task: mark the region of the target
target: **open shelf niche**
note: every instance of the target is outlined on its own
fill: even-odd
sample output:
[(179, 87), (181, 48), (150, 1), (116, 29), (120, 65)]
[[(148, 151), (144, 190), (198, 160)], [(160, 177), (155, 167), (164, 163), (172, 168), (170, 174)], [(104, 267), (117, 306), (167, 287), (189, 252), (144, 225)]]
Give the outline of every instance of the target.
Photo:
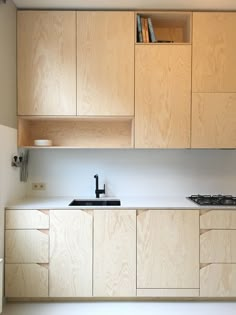
[[(191, 44), (192, 26), (192, 12), (186, 12), (154, 11), (141, 11), (143, 12), (138, 11), (136, 14), (136, 43), (139, 44)], [(150, 42), (147, 43), (143, 42), (142, 43), (138, 41), (137, 20), (137, 14), (142, 18), (151, 18), (153, 28), (157, 42), (154, 43)]]
[(22, 116), (18, 118), (18, 147), (36, 148), (40, 148), (40, 146), (34, 146), (34, 140), (39, 139), (45, 139), (52, 140), (52, 146), (47, 148), (133, 148), (134, 144), (133, 139), (133, 117), (85, 117), (81, 118), (75, 117), (71, 118), (65, 117)]

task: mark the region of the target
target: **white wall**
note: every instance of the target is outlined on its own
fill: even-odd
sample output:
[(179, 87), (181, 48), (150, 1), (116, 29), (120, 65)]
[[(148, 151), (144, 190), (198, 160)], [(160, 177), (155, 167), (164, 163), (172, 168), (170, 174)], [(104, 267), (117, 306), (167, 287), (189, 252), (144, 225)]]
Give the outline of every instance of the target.
[(17, 137), (17, 130), (12, 128), (0, 125), (0, 257), (3, 257), (4, 249), (4, 208), (9, 201), (12, 200), (17, 199), (25, 195), (25, 183), (20, 183), (19, 176), (19, 169), (13, 168), (11, 166), (11, 157), (17, 153), (16, 141)]
[[(207, 193), (212, 194), (217, 193), (232, 194), (236, 194), (236, 150), (55, 150), (48, 149), (48, 150), (39, 149), (30, 152), (29, 179), (27, 192), (29, 195), (86, 196), (94, 196), (94, 190), (95, 182), (93, 175), (97, 173), (100, 175), (100, 186), (106, 183), (107, 195), (120, 197), (125, 196), (166, 196), (171, 195), (184, 196), (196, 193)], [(47, 186), (47, 191), (39, 193), (31, 190), (31, 182), (46, 182)]]

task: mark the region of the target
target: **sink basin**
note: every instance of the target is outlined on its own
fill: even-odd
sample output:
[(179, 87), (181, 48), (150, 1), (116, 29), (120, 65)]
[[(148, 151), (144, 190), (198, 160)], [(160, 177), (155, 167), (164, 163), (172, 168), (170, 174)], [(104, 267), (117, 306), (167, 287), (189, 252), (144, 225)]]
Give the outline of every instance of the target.
[(120, 206), (121, 204), (120, 200), (118, 199), (75, 199), (68, 205), (71, 206)]

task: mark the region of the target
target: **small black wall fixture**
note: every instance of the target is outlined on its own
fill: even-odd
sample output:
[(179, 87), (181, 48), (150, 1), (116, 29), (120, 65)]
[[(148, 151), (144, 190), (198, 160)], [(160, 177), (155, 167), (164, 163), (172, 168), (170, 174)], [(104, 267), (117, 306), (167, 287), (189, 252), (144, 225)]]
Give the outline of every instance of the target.
[(11, 166), (16, 168), (19, 167), (20, 169), (20, 181), (22, 182), (26, 182), (28, 177), (28, 167), (29, 151), (27, 150), (23, 150), (25, 151), (20, 152), (16, 155), (13, 156), (11, 162)]

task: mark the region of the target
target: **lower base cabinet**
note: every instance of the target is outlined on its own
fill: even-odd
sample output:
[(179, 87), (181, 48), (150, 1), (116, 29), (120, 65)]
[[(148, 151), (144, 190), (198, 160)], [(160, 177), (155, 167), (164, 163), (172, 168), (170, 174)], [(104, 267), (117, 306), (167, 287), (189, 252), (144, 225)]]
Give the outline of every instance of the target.
[[(175, 289), (181, 296), (193, 294), (194, 297), (199, 291), (199, 212), (194, 210), (189, 211), (185, 210), (144, 210), (137, 217), (137, 284), (138, 292), (145, 292), (145, 288), (151, 293), (155, 292), (156, 296), (172, 296)], [(189, 292), (185, 289), (191, 289)], [(150, 290), (155, 288), (155, 291)]]
[(5, 297), (24, 298), (29, 298), (48, 297), (48, 265), (32, 264), (5, 264)]
[(117, 210), (113, 209), (97, 210), (72, 210), (68, 209), (44, 211), (30, 210), (27, 225), (21, 214), (28, 216), (20, 210), (7, 210), (6, 217), (5, 250), (5, 294), (7, 298), (21, 299), (88, 298), (148, 298), (159, 299), (163, 298), (224, 299), (236, 299), (236, 274), (235, 249), (236, 237), (235, 210), (209, 210), (205, 211), (191, 210)]

